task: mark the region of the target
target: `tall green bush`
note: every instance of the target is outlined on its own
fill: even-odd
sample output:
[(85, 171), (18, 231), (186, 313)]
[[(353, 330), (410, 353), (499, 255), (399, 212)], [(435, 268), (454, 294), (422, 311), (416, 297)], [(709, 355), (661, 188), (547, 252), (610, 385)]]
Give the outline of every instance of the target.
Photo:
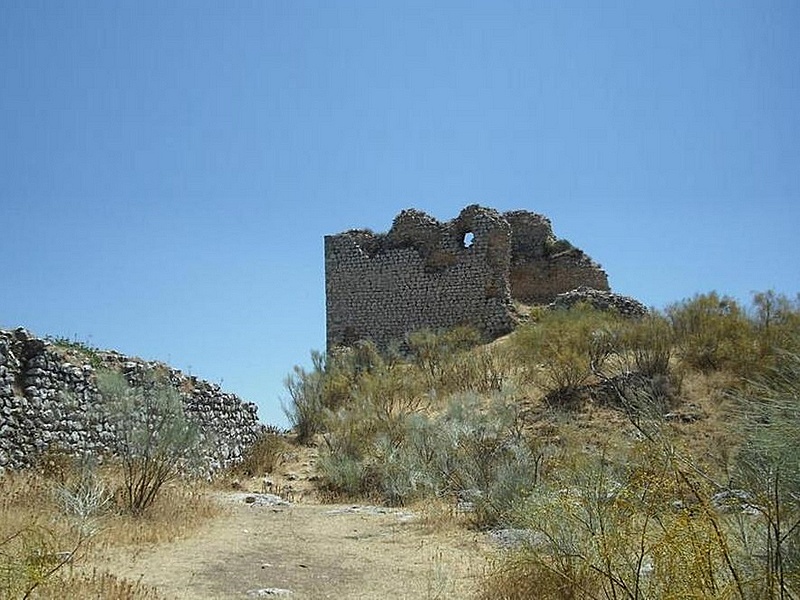
[(693, 598), (712, 600), (718, 598), (745, 598), (744, 577), (724, 516), (717, 513), (710, 502), (714, 488), (709, 480), (698, 475), (690, 464), (684, 464), (672, 447), (646, 438), (633, 446), (624, 460), (612, 460), (602, 452), (568, 457), (553, 479), (538, 488), (518, 510), (516, 523), (530, 531), (529, 542), (500, 562), (488, 581), (483, 597), (488, 599), (523, 598), (522, 590), (544, 600), (563, 600), (575, 598), (646, 600)]
[(800, 294), (793, 299), (770, 290), (765, 292), (760, 292), (753, 295), (753, 319), (759, 338), (762, 354), (774, 357), (776, 353), (800, 351)]
[(450, 329), (436, 332), (428, 329), (419, 330), (408, 335), (408, 345), (412, 360), (425, 378), (429, 388), (449, 391), (458, 386), (462, 375), (458, 358), (477, 345), (481, 340), (480, 335), (474, 328), (466, 326), (461, 326)]
[(544, 458), (543, 449), (523, 436), (522, 416), (507, 392), (498, 394), (488, 405), (472, 393), (452, 397), (443, 413), (401, 412), (393, 420), (387, 420), (369, 403), (360, 402), (336, 413), (325, 436), (326, 446), (318, 464), (323, 476), (323, 485), (329, 493), (339, 497), (364, 496), (387, 503), (402, 505), (423, 497), (450, 497), (454, 503), (458, 500), (470, 507), (476, 524), (485, 527), (506, 522), (517, 502), (521, 501), (538, 482)]
[(289, 403), (283, 406), (284, 411), (296, 433), (299, 442), (304, 443), (311, 439), (315, 433), (321, 432), (324, 428), (326, 355), (315, 351), (311, 355), (313, 367), (310, 371), (300, 366), (295, 366), (292, 373), (285, 378), (284, 385), (290, 396)]
[(117, 451), (122, 464), (124, 477), (123, 500), (126, 508), (134, 515), (142, 515), (155, 501), (164, 485), (196, 467), (201, 455), (200, 435), (197, 426), (187, 418), (179, 392), (153, 372), (147, 373), (144, 381), (137, 387), (130, 386), (121, 374), (113, 372), (100, 372), (97, 377), (97, 384), (106, 401), (110, 416), (116, 427), (118, 442)]
[(686, 365), (705, 372), (724, 369), (739, 373), (750, 373), (757, 362), (758, 350), (752, 325), (745, 312), (736, 300), (711, 292), (671, 305), (667, 310), (681, 358)]

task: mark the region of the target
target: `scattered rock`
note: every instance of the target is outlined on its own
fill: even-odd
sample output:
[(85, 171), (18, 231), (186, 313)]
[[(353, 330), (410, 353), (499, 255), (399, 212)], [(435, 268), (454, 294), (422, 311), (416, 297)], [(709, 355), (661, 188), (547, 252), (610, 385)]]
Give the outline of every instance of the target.
[(247, 591), (247, 596), (256, 598), (259, 597), (273, 597), (288, 596), (294, 594), (291, 590), (279, 588), (264, 588), (260, 589), (256, 589)]
[(688, 405), (687, 407), (664, 414), (663, 417), (666, 421), (670, 421), (684, 423), (692, 423), (705, 418), (706, 416), (704, 412), (695, 405)]
[(719, 512), (725, 513), (734, 512), (739, 512), (744, 514), (755, 515), (759, 513), (758, 508), (751, 503), (752, 499), (752, 495), (747, 491), (738, 489), (727, 489), (716, 493), (712, 496), (711, 501), (712, 506)]
[(385, 507), (365, 505), (351, 505), (353, 506), (342, 507), (326, 511), (327, 515), (357, 514), (373, 516), (377, 516), (392, 515), (397, 517), (399, 521), (404, 522), (410, 521), (416, 519), (417, 515), (409, 511), (402, 511)]
[(505, 549), (515, 549), (526, 546), (529, 547), (536, 547), (542, 545), (545, 541), (542, 535), (528, 529), (507, 528), (489, 531), (487, 535), (489, 539), (492, 543)]
[(290, 502), (274, 494), (252, 493), (240, 492), (225, 495), (226, 498), (235, 503), (244, 503), (253, 506), (261, 507), (265, 506), (272, 507), (287, 507), (292, 506)]

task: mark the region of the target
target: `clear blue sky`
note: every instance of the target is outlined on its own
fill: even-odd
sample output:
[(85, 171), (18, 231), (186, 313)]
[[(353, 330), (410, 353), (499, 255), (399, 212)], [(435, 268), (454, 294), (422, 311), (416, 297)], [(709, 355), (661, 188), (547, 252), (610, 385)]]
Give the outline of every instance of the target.
[(36, 333), (74, 337), (97, 346), (172, 363), (259, 404), (262, 421), (285, 423), (279, 403), (284, 375), (324, 344), (323, 235), (361, 226), (385, 232), (400, 209), (416, 207), (446, 221), (470, 203), (545, 213), (559, 236), (568, 238), (605, 266), (613, 288), (657, 307), (712, 289), (748, 300), (751, 291), (771, 289), (794, 295), (800, 286), (800, 2), (788, 1), (435, 1), (162, 1), (0, 0), (0, 327), (26, 326)]

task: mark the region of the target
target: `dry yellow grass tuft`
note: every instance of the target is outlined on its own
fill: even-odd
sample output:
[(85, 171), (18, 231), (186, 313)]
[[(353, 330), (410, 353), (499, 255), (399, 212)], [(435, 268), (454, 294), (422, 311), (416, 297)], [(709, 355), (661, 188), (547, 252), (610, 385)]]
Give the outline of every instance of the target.
[(221, 508), (211, 499), (203, 485), (185, 482), (168, 487), (146, 514), (135, 518), (115, 508), (111, 494), (120, 480), (119, 472), (111, 468), (98, 469), (93, 476), (95, 497), (80, 492), (81, 471), (66, 467), (66, 461), (49, 461), (45, 471), (9, 472), (0, 477), (0, 598), (99, 598), (115, 600), (155, 600), (159, 597), (153, 589), (134, 581), (128, 581), (89, 567), (117, 548), (134, 548), (171, 541), (190, 534), (209, 520), (220, 514)]

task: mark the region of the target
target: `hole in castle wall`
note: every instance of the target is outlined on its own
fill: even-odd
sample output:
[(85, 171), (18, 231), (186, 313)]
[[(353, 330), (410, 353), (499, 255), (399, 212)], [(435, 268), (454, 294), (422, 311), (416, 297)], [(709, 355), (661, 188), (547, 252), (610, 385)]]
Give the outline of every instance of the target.
[(474, 234), (471, 232), (467, 232), (464, 236), (462, 242), (463, 247), (465, 248), (469, 248), (473, 246), (474, 242)]

